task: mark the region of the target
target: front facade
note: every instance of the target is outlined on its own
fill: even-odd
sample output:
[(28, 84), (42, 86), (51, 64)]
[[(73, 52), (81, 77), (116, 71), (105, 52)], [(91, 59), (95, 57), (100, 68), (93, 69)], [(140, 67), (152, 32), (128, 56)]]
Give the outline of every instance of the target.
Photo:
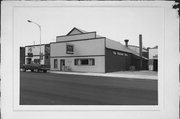
[(105, 38), (101, 37), (102, 38), (96, 38), (96, 32), (84, 33), (79, 33), (77, 29), (74, 29), (72, 32), (65, 36), (61, 36), (57, 37), (57, 42), (53, 43), (50, 44), (51, 52), (51, 56), (50, 60), (51, 64), (51, 70), (66, 71), (88, 72), (105, 72), (105, 47), (104, 49), (105, 43)]
[[(61, 36), (57, 36), (56, 38), (56, 42), (54, 42), (50, 43), (50, 69), (52, 70), (61, 71), (65, 71), (86, 72), (100, 72), (102, 73), (107, 72), (120, 71), (124, 71), (128, 70), (132, 66), (136, 67), (138, 69), (139, 62), (140, 60), (139, 59), (143, 59), (144, 61), (148, 61), (142, 57), (142, 58), (139, 57), (138, 53), (132, 50), (118, 42), (109, 39), (105, 37), (103, 37), (96, 35), (96, 32), (87, 32), (80, 30), (76, 28), (73, 28), (67, 35)], [(136, 59), (136, 62), (132, 61)]]
[[(31, 63), (46, 65), (50, 65), (50, 44), (41, 44), (41, 49), (40, 48), (40, 45), (30, 45), (25, 47), (25, 64), (33, 64)], [(40, 50), (41, 50), (41, 56), (40, 54)]]

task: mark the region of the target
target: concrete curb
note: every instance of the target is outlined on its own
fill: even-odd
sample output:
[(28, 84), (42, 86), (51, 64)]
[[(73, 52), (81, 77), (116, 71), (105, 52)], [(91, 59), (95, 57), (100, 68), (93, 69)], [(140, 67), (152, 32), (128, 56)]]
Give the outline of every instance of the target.
[(47, 71), (50, 73), (63, 74), (78, 75), (92, 76), (96, 76), (109, 77), (118, 77), (125, 78), (140, 79), (145, 79), (158, 80), (158, 76), (143, 75), (136, 75), (126, 74), (122, 74), (108, 73), (85, 73), (71, 72), (67, 72), (53, 71)]

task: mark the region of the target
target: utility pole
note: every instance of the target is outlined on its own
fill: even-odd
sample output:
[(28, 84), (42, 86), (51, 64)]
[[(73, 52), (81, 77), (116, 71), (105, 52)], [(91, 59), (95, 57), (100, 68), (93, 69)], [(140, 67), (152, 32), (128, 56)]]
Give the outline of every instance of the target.
[(139, 49), (140, 61), (140, 70), (142, 70), (142, 34), (139, 34)]

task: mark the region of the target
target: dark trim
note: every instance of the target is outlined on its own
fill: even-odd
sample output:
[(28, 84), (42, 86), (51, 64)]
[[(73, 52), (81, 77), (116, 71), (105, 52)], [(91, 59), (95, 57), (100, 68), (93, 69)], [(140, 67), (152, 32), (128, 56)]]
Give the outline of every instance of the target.
[(52, 44), (58, 43), (71, 42), (82, 41), (91, 40), (102, 39), (106, 39), (106, 37), (99, 37), (97, 38), (92, 38), (86, 39), (74, 40), (65, 41), (53, 42), (49, 43)]
[(95, 33), (95, 37), (96, 35), (96, 31), (92, 31), (94, 32), (90, 32), (79, 34), (66, 35), (56, 36), (56, 38), (63, 37), (73, 36), (78, 35), (82, 35), (86, 34)]
[(81, 56), (50, 56), (50, 58), (63, 58), (76, 57), (101, 57), (106, 55), (83, 55)]
[[(39, 44), (38, 45), (28, 45), (24, 47), (40, 46)], [(43, 45), (44, 46), (44, 45), (48, 45), (48, 44), (41, 44), (41, 46)], [(50, 43), (49, 43), (50, 44)]]

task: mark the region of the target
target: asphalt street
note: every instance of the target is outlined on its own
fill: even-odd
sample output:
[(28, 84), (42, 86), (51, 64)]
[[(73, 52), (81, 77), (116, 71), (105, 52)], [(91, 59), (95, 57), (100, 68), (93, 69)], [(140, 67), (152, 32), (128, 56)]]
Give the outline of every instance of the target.
[(157, 80), (147, 80), (139, 79), (121, 78), (110, 77), (94, 76), (87, 76), (75, 75), (63, 74), (43, 73), (21, 72), (20, 75), (20, 105), (158, 105)]

